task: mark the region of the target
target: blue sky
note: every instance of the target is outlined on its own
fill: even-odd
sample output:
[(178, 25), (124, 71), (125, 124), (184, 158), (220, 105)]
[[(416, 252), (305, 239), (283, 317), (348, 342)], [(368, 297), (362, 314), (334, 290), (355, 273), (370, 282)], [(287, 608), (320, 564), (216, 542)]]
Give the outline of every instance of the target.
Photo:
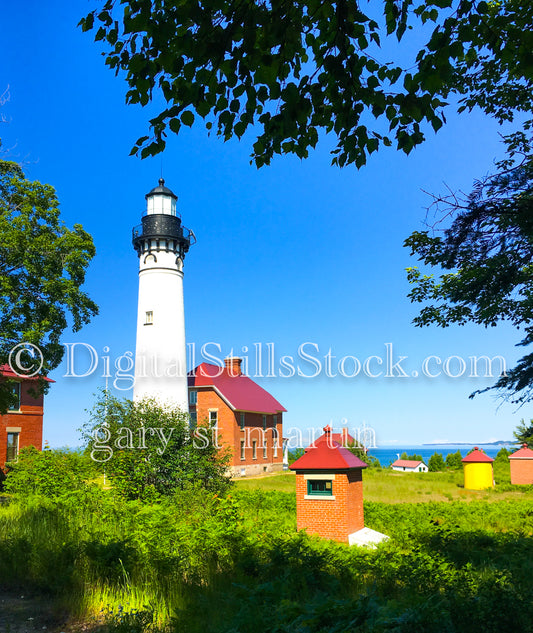
[[(408, 302), (405, 268), (416, 264), (401, 243), (414, 229), (421, 229), (429, 199), (423, 191), (442, 192), (445, 184), (468, 192), (474, 179), (487, 174), (502, 151), (495, 122), (478, 113), (457, 116), (448, 110), (448, 124), (407, 157), (390, 149), (375, 154), (364, 169), (330, 167), (330, 140), (325, 138), (305, 162), (292, 157), (276, 157), (271, 166), (258, 170), (249, 163), (251, 137), (224, 143), (198, 126), (169, 140), (164, 156), (143, 160), (128, 155), (133, 142), (144, 133), (151, 110), (124, 105), (125, 83), (106, 68), (91, 35), (82, 33), (75, 25), (95, 4), (79, 0), (9, 3), (2, 12), (3, 63), (0, 69), (0, 92), (9, 87), (10, 99), (1, 111), (7, 121), (0, 128), (4, 152), (23, 163), (28, 177), (55, 186), (66, 225), (80, 223), (93, 235), (98, 252), (88, 273), (86, 290), (100, 306), (100, 314), (80, 333), (65, 332), (63, 342), (91, 344), (101, 356), (109, 355), (112, 362), (135, 347), (138, 260), (131, 244), (131, 228), (139, 223), (145, 204), (144, 194), (156, 185), (162, 169), (167, 185), (177, 194), (184, 225), (193, 229), (198, 239), (185, 260), (185, 307), (187, 342), (195, 345), (197, 362), (201, 362), (201, 346), (209, 342), (208, 350), (220, 357), (247, 347), (252, 376), (255, 372), (255, 349), (274, 344), (276, 377), (256, 379), (286, 407), (285, 429), (347, 425), (353, 430), (364, 423), (375, 430), (377, 444), (417, 444), (439, 440), (477, 442), (511, 438), (519, 419), (531, 417), (531, 406), (517, 410), (487, 394), (469, 400), (468, 394), (491, 383), (491, 379), (441, 376), (430, 378), (420, 375), (425, 357), (461, 357), (502, 355), (511, 367), (521, 353), (515, 347), (521, 334), (506, 325), (488, 330), (477, 326), (417, 329), (411, 324), (417, 308)], [(54, 446), (79, 444), (77, 429), (85, 422), (97, 389), (104, 386), (102, 360), (97, 370), (87, 378), (65, 378), (66, 362), (51, 375), (56, 381), (46, 399), (44, 437)], [(410, 377), (329, 376), (322, 370), (317, 377), (280, 377), (280, 357), (291, 356), (305, 375), (316, 369), (297, 354), (302, 344), (306, 352), (322, 358), (330, 351), (336, 360), (353, 355), (362, 363), (370, 356), (382, 357), (384, 365), (371, 361), (374, 374), (385, 367), (388, 348)], [(76, 352), (78, 374), (86, 370), (88, 359), (79, 345)], [(460, 373), (457, 358), (450, 363), (450, 374)], [(346, 360), (345, 373), (352, 372), (354, 360)], [(131, 391), (116, 391), (117, 395), (131, 396)], [(439, 369), (433, 359), (430, 371)]]

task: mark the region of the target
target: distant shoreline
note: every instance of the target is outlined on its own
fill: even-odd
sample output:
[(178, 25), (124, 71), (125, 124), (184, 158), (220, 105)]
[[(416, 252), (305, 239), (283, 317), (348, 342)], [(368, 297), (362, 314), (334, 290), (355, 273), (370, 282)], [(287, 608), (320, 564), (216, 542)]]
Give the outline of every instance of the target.
[(476, 443), (479, 446), (488, 446), (509, 445), (513, 445), (518, 443), (516, 440), (514, 441), (505, 441), (483, 442), (479, 442), (475, 443), (471, 442), (443, 442), (425, 443), (421, 446), (471, 446)]

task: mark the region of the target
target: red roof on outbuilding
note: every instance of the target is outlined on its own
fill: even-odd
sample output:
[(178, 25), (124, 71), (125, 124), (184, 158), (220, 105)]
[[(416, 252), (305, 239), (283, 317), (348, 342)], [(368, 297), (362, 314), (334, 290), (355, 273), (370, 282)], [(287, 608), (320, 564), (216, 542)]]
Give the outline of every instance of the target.
[(461, 460), (464, 463), (490, 463), (495, 461), (485, 453), (484, 453), (482, 449), (478, 449), (478, 447), (475, 447), (474, 450)]
[(194, 371), (189, 373), (188, 380), (188, 386), (197, 388), (206, 387), (213, 387), (233, 410), (269, 414), (274, 414), (287, 411), (273, 396), (248, 377), (243, 375), (231, 375), (226, 368), (202, 362)]
[(533, 459), (533, 450), (529, 449), (526, 443), (521, 448), (509, 456), (509, 459)]
[(404, 460), (398, 459), (390, 465), (393, 467), (414, 468), (415, 468), (421, 464), (425, 463), (424, 462), (417, 460)]
[[(5, 364), (0, 366), (0, 375), (9, 378), (17, 379), (22, 380), (36, 380), (42, 377), (40, 376), (25, 376), (17, 373), (13, 371), (9, 364)], [(43, 379), (48, 382), (55, 382), (55, 381), (43, 375)]]
[(330, 427), (325, 427), (325, 433), (308, 447), (303, 455), (290, 466), (290, 470), (343, 470), (361, 468), (367, 468), (366, 464), (349, 450), (333, 439)]

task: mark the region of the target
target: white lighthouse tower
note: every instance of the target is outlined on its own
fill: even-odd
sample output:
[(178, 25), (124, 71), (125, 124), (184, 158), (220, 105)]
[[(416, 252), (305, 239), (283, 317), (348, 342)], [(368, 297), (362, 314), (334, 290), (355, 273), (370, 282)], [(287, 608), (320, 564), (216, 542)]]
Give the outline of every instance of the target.
[(134, 228), (132, 241), (139, 258), (139, 286), (135, 366), (134, 400), (150, 397), (188, 411), (183, 285), (183, 266), (184, 258), (194, 237), (191, 231), (182, 226), (181, 220), (176, 211), (177, 196), (164, 185), (164, 179), (160, 178), (159, 185), (146, 194), (147, 207), (142, 219), (142, 224)]

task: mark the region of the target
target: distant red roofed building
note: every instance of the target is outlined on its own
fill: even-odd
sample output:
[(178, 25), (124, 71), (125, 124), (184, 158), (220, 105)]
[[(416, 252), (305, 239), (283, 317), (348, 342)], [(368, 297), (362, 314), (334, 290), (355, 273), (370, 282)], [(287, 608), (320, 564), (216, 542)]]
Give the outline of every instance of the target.
[[(30, 393), (32, 386), (36, 387), (37, 377), (23, 377), (13, 372), (9, 365), (2, 365), (0, 369), (0, 380), (10, 380), (16, 397), (16, 402), (5, 414), (0, 416), (0, 469), (4, 469), (6, 462), (15, 460), (21, 448), (28, 446), (33, 446), (42, 451), (43, 417), (43, 407), (44, 397), (41, 393), (36, 396)], [(45, 378), (49, 383), (54, 381)]]
[(287, 411), (273, 396), (241, 372), (242, 358), (226, 358), (224, 367), (203, 363), (188, 375), (189, 411), (193, 423), (207, 423), (215, 432), (221, 448), (229, 448), (232, 454), (231, 468), (234, 475), (250, 475), (281, 470), (283, 465), (282, 426), (282, 414)]
[(422, 461), (418, 460), (412, 460), (398, 459), (391, 464), (391, 468), (396, 471), (409, 472), (428, 472), (428, 468), (426, 464)]
[(533, 484), (533, 450), (528, 448), (527, 444), (523, 444), (522, 448), (521, 448), (509, 456), (511, 479), (511, 484), (518, 485), (529, 485)]

